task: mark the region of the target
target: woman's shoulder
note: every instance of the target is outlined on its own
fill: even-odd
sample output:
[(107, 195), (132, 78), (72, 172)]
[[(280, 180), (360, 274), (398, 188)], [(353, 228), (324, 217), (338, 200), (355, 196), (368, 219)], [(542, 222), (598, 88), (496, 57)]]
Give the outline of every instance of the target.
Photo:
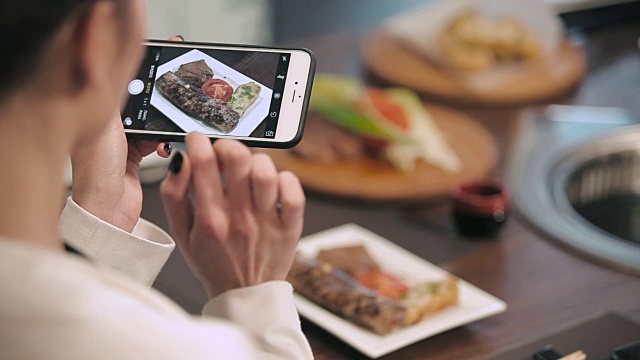
[(163, 295), (153, 289), (148, 289), (109, 269), (100, 267), (77, 255), (26, 246), (9, 240), (0, 240), (0, 335), (0, 354), (29, 354), (30, 358), (91, 358), (99, 359), (178, 358), (196, 358), (200, 355), (229, 355), (242, 360), (252, 345), (239, 329), (223, 321), (207, 320), (192, 317)]
[[(111, 302), (115, 297), (121, 305), (134, 306), (151, 306), (159, 311), (184, 316), (184, 312), (161, 294), (138, 284), (124, 276), (79, 255), (61, 250), (52, 250), (10, 240), (0, 239), (0, 286), (3, 290), (0, 294), (0, 315), (9, 308), (15, 313), (26, 307), (35, 307), (24, 311), (39, 312), (56, 310), (78, 313), (85, 310), (93, 312), (98, 304)], [(37, 306), (39, 302), (46, 303), (46, 306)]]

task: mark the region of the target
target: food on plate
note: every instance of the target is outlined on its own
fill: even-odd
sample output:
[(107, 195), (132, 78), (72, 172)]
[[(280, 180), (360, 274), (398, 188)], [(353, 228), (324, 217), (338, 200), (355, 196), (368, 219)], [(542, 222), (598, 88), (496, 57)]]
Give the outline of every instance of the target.
[(186, 82), (194, 85), (200, 88), (204, 85), (204, 83), (212, 79), (214, 75), (214, 73), (204, 60), (198, 60), (200, 61), (195, 61), (181, 65), (175, 73), (176, 76)]
[(232, 95), (230, 105), (231, 109), (237, 112), (242, 116), (247, 109), (257, 100), (260, 95), (261, 89), (260, 85), (254, 82), (250, 82), (252, 83), (243, 84), (239, 86)]
[(157, 79), (155, 86), (161, 94), (182, 111), (207, 125), (223, 133), (228, 133), (234, 130), (247, 110), (258, 98), (262, 90), (261, 85), (252, 82), (240, 85), (234, 90), (233, 86), (223, 79), (214, 77), (214, 73), (204, 59), (183, 64), (175, 71), (166, 72)]
[(415, 286), (401, 296), (400, 300), (407, 310), (407, 314), (404, 325), (407, 326), (417, 323), (426, 317), (436, 313), (441, 310), (453, 304), (457, 304), (459, 300), (459, 294), (457, 278), (450, 276), (443, 281), (435, 282), (426, 282)]
[(310, 104), (310, 110), (318, 115), (352, 133), (371, 139), (377, 139), (388, 142), (409, 143), (413, 141), (408, 131), (397, 126), (395, 122), (379, 116), (370, 117), (370, 108), (371, 102), (366, 99), (369, 94), (364, 86), (354, 79), (326, 74), (316, 76)]
[(444, 56), (444, 60), (448, 66), (464, 72), (477, 73), (484, 72), (502, 64), (513, 63), (535, 58), (542, 53), (542, 45), (520, 19), (509, 17), (505, 17), (494, 19), (483, 18), (476, 10), (465, 10), (451, 21), (438, 38), (438, 43)]
[(216, 100), (221, 103), (227, 104), (231, 98), (234, 92), (233, 87), (225, 81), (221, 79), (212, 79), (204, 83), (202, 87), (202, 91)]
[(299, 293), (329, 310), (381, 335), (388, 334), (402, 325), (406, 317), (406, 310), (400, 303), (382, 296), (358, 283), (349, 275), (327, 263), (323, 263), (313, 259), (305, 259), (297, 258), (292, 268), (287, 279)]
[[(455, 152), (449, 145), (416, 94), (410, 90), (397, 88), (387, 89), (366, 88), (353, 79), (329, 75), (321, 75), (316, 78), (310, 106), (311, 112), (304, 138), (298, 147), (294, 148), (294, 153), (307, 160), (325, 163), (333, 161), (355, 161), (367, 156), (380, 159), (403, 171), (414, 171), (417, 161), (424, 161), (450, 172), (461, 171), (461, 161)], [(313, 126), (323, 131), (310, 131)], [(347, 141), (347, 149), (340, 144)]]
[(394, 299), (399, 299), (405, 295), (410, 289), (410, 287), (398, 278), (390, 274), (384, 272), (378, 269), (373, 269), (359, 273), (355, 277), (358, 282), (371, 289), (376, 291), (382, 295)]
[(355, 278), (361, 284), (387, 297), (394, 299), (398, 299), (410, 289), (404, 282), (396, 277), (381, 270), (376, 262), (370, 256), (365, 247), (361, 245), (356, 246), (337, 248), (320, 251), (316, 258), (320, 261), (327, 263), (341, 270)]
[(402, 326), (410, 326), (435, 313), (459, 302), (458, 279), (452, 276), (440, 281), (430, 281), (410, 285), (398, 277), (382, 269), (371, 257), (363, 245), (322, 250), (314, 260), (298, 256), (287, 279), (299, 293), (329, 310), (379, 334), (386, 334)]
[(177, 76), (174, 72), (169, 71), (158, 78), (155, 85), (158, 90), (172, 103), (187, 114), (203, 121), (209, 125), (224, 133), (230, 132), (238, 125), (241, 115), (225, 104), (221, 104), (205, 93), (198, 87), (185, 81)]
[(327, 121), (320, 115), (313, 113), (309, 113), (305, 127), (305, 135), (300, 144), (292, 149), (293, 153), (306, 160), (311, 162), (323, 164), (329, 164), (342, 161), (349, 162), (354, 162), (364, 158), (366, 151), (366, 147), (362, 138)]
[(338, 268), (352, 276), (356, 276), (357, 274), (379, 269), (378, 265), (370, 256), (363, 245), (356, 245), (356, 246), (337, 248), (321, 250), (317, 256), (317, 260), (328, 263)]
[(446, 64), (456, 70), (460, 70), (468, 72), (484, 72), (491, 68), (496, 62), (495, 56), (490, 50), (485, 48), (464, 46), (461, 42), (452, 37), (444, 36), (440, 40), (440, 46), (442, 50)]

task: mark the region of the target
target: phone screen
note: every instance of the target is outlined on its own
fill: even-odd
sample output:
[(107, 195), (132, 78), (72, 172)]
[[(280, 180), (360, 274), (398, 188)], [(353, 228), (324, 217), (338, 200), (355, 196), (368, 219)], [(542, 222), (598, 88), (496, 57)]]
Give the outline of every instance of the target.
[(292, 53), (184, 47), (156, 46), (146, 46), (143, 63), (137, 76), (128, 86), (130, 97), (122, 112), (123, 123), (126, 130), (141, 130), (166, 133), (187, 133), (197, 131), (208, 135), (275, 139), (283, 101), (283, 94)]

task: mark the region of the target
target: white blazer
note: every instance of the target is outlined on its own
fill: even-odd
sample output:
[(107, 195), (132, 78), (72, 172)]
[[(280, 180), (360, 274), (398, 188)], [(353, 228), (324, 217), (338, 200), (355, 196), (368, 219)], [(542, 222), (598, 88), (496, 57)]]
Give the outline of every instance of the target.
[(153, 224), (141, 219), (132, 235), (100, 220), (82, 209), (69, 198), (62, 215), (62, 238), (89, 258), (29, 246), (16, 241), (0, 239), (0, 360), (61, 359), (105, 360), (110, 359), (313, 359), (311, 349), (301, 329), (299, 317), (293, 304), (292, 287), (286, 282), (271, 282), (252, 287), (230, 291), (210, 301), (203, 310), (203, 317), (193, 317), (150, 286), (176, 245), (169, 235)]

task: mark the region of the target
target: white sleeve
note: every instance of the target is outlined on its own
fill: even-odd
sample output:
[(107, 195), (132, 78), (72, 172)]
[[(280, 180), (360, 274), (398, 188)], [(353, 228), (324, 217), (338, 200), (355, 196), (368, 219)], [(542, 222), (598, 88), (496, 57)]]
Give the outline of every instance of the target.
[(150, 287), (175, 247), (175, 243), (167, 233), (155, 225), (141, 218), (132, 233), (124, 231), (100, 219), (86, 211), (68, 197), (66, 205), (61, 216), (61, 236), (64, 241), (90, 259), (119, 272), (146, 286)]
[[(285, 359), (313, 359), (313, 355), (309, 344), (301, 329), (300, 320), (293, 301), (293, 287), (285, 281), (274, 281), (255, 286), (229, 291), (209, 301), (203, 309), (203, 315), (228, 321), (249, 336), (251, 344), (245, 343), (244, 350), (250, 352), (252, 343), (259, 354), (257, 358), (266, 360)], [(88, 257), (101, 264), (116, 270), (146, 285), (150, 286), (176, 245), (171, 237), (158, 227), (142, 219), (131, 234), (109, 224), (92, 215), (68, 198), (61, 217), (62, 237), (67, 243)], [(227, 344), (223, 341), (218, 344), (216, 353), (228, 347), (232, 349), (242, 342)], [(203, 340), (203, 345), (209, 343), (191, 332), (190, 337)], [(208, 331), (203, 331), (200, 335), (206, 335)]]
[(293, 287), (286, 281), (272, 281), (260, 285), (244, 288), (229, 291), (209, 301), (203, 309), (203, 315), (225, 319), (240, 327), (250, 335), (258, 345), (261, 352), (260, 359), (313, 359), (313, 355), (309, 344), (301, 329), (300, 320), (293, 301)]

